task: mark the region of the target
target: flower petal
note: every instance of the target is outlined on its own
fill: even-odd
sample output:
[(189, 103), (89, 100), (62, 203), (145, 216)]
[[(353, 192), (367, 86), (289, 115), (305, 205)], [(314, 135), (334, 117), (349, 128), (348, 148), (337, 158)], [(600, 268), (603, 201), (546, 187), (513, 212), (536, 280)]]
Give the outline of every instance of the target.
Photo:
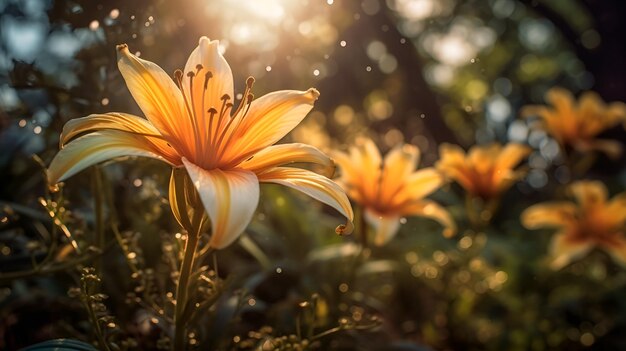
[(617, 234), (617, 235), (611, 238), (611, 240), (601, 242), (601, 247), (612, 257), (614, 261), (622, 266), (626, 266), (626, 239), (621, 234)]
[(519, 162), (530, 154), (531, 150), (528, 146), (516, 143), (509, 143), (502, 148), (501, 152), (497, 156), (495, 163), (495, 176), (497, 177), (502, 176), (509, 171), (517, 166)]
[[(205, 115), (208, 109), (212, 107), (219, 110), (222, 102), (221, 97), (226, 94), (230, 97), (231, 103), (234, 98), (233, 77), (231, 68), (219, 50), (219, 41), (215, 40), (212, 41), (204, 36), (199, 39), (199, 44), (192, 52), (189, 57), (185, 66), (183, 78), (183, 88), (189, 98), (193, 92), (197, 117)], [(189, 72), (197, 72), (198, 76), (194, 76), (193, 89), (190, 90), (190, 77), (186, 74)], [(208, 73), (210, 77), (206, 85), (206, 91), (203, 95), (205, 78)], [(204, 95), (204, 109), (202, 109), (202, 98)], [(198, 65), (202, 65), (202, 69), (198, 71)]]
[(266, 147), (275, 143), (282, 138), (300, 123), (312, 108), (319, 95), (318, 91), (313, 88), (306, 91), (297, 91), (293, 90), (279, 91), (267, 94), (257, 99), (253, 100), (246, 115), (240, 114), (232, 118), (241, 118), (243, 119), (232, 124), (238, 126), (233, 135), (231, 145), (224, 145), (225, 151), (223, 162), (237, 164)]
[(175, 148), (181, 150), (192, 151), (184, 144), (186, 139), (188, 143), (195, 142), (185, 105), (181, 92), (172, 79), (156, 64), (139, 58), (129, 52), (127, 45), (123, 44), (117, 47), (118, 67), (124, 79), (131, 94), (148, 119)]
[(281, 167), (278, 167), (258, 175), (259, 181), (264, 182), (280, 184), (294, 189), (300, 191), (313, 198), (334, 208), (347, 218), (347, 224), (340, 226), (335, 230), (340, 234), (349, 234), (353, 228), (353, 210), (347, 197), (339, 185), (327, 178), (310, 171), (302, 169)]
[(65, 124), (60, 139), (60, 148), (79, 135), (100, 130), (118, 130), (146, 137), (146, 141), (153, 145), (160, 155), (167, 159), (171, 163), (176, 164), (180, 164), (180, 157), (177, 153), (163, 138), (158, 130), (146, 119), (133, 115), (122, 113), (107, 113), (105, 114), (93, 114), (86, 117), (72, 119)]
[(472, 172), (468, 167), (465, 157), (465, 152), (458, 145), (442, 143), (439, 148), (440, 160), (436, 163), (435, 167), (449, 179), (455, 180), (460, 185), (468, 192), (474, 192), (474, 188)]
[(444, 227), (443, 234), (446, 237), (451, 237), (455, 234), (457, 229), (455, 221), (447, 210), (435, 202), (430, 200), (419, 200), (406, 205), (401, 210), (402, 215), (412, 215), (430, 218), (438, 222)]
[(579, 181), (572, 184), (569, 189), (573, 194), (583, 211), (586, 212), (605, 205), (608, 197), (607, 189), (603, 183), (599, 181)]
[(501, 145), (496, 143), (485, 145), (478, 145), (472, 146), (469, 150), (467, 154), (467, 162), (476, 170), (479, 175), (484, 175), (494, 168), (495, 164), (494, 164), (498, 157), (502, 149)]
[(585, 256), (594, 246), (590, 241), (578, 240), (574, 240), (569, 236), (563, 233), (560, 233), (553, 236), (549, 250), (553, 259), (551, 263), (551, 267), (556, 270), (558, 270), (564, 267), (570, 263)]
[(110, 130), (90, 133), (78, 138), (67, 144), (64, 148), (59, 151), (52, 161), (47, 172), (50, 185), (62, 181), (88, 167), (100, 162), (123, 156), (143, 156), (158, 159), (170, 163), (170, 162), (161, 156), (151, 143), (147, 141), (145, 137), (120, 131)]
[(614, 196), (609, 202), (606, 209), (606, 213), (610, 215), (616, 223), (623, 223), (626, 219), (626, 192), (622, 192)]
[(578, 210), (575, 204), (568, 202), (553, 202), (551, 203), (544, 203), (532, 206), (526, 209), (521, 215), (521, 221), (524, 226), (529, 229), (536, 229), (546, 227), (570, 227), (576, 225), (577, 221), (577, 217)]
[(324, 166), (324, 175), (330, 177), (334, 171), (335, 166), (332, 160), (326, 155), (318, 149), (310, 145), (298, 143), (292, 143), (290, 144), (283, 144), (270, 146), (258, 152), (250, 159), (241, 163), (239, 167), (249, 170), (258, 174), (266, 170), (279, 166), (291, 163), (315, 163)]
[(380, 184), (380, 194), (379, 192), (380, 201), (384, 203), (389, 202), (392, 198), (400, 189), (407, 179), (416, 168), (419, 157), (419, 149), (413, 145), (405, 144), (393, 148), (384, 158)]
[(623, 147), (621, 143), (615, 140), (599, 139), (593, 139), (589, 140), (580, 140), (572, 143), (572, 146), (577, 150), (583, 153), (594, 151), (599, 151), (605, 154), (614, 160), (618, 159), (622, 153)]
[[(212, 108), (221, 112), (222, 105), (228, 102), (233, 104), (234, 100), (233, 76), (231, 69), (227, 62), (220, 52), (218, 40), (211, 41), (206, 37), (201, 37), (198, 45), (188, 58), (184, 71), (182, 86), (192, 110), (193, 127), (195, 128), (197, 141), (196, 147), (198, 153), (206, 154), (211, 147), (211, 139), (215, 139), (218, 128), (217, 123), (224, 124), (229, 118), (210, 118), (207, 111)], [(229, 100), (221, 100), (226, 94)], [(189, 75), (193, 72), (193, 78)]]
[(209, 245), (214, 248), (219, 249), (225, 248), (237, 239), (249, 224), (257, 207), (259, 198), (259, 181), (254, 173), (246, 170), (236, 169), (223, 171), (219, 169), (205, 170), (183, 158), (182, 160), (189, 175), (211, 220), (212, 232)]
[(377, 145), (370, 139), (365, 137), (360, 137), (355, 140), (355, 145), (350, 148), (350, 157), (351, 167), (355, 168), (356, 177), (349, 188), (354, 188), (355, 192), (359, 192), (362, 201), (370, 203), (375, 201), (378, 202), (378, 196), (380, 187), (381, 167), (383, 161)]
[(441, 173), (434, 168), (430, 167), (416, 171), (410, 175), (394, 202), (395, 203), (420, 200), (433, 192), (443, 185), (444, 179)]
[(120, 130), (143, 135), (151, 135), (157, 137), (161, 136), (158, 130), (147, 120), (143, 118), (129, 114), (123, 113), (107, 113), (103, 114), (92, 114), (88, 116), (69, 120), (64, 126), (60, 138), (60, 148), (78, 135), (90, 132), (107, 129)]
[(374, 244), (378, 246), (382, 246), (391, 240), (397, 233), (401, 224), (399, 216), (387, 215), (383, 216), (369, 210), (364, 211), (366, 221), (374, 228), (375, 232), (374, 240)]

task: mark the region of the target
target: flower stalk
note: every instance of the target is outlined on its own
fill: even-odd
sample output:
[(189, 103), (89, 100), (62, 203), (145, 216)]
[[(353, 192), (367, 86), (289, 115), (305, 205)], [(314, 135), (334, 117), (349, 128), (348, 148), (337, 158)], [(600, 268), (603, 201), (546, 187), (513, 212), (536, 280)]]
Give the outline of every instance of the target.
[(185, 312), (188, 306), (190, 293), (189, 288), (190, 278), (192, 273), (202, 225), (203, 215), (202, 211), (195, 212), (191, 230), (188, 231), (187, 239), (184, 250), (183, 259), (178, 279), (178, 283), (176, 295), (175, 318), (175, 326), (173, 350), (178, 351), (184, 350), (187, 320), (183, 317), (187, 315)]

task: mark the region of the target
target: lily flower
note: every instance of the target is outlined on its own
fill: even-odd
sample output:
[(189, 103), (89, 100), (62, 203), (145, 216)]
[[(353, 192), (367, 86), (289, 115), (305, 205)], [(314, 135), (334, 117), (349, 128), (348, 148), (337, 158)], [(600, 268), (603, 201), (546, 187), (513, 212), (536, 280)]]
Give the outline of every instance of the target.
[(545, 99), (551, 106), (538, 106), (534, 105), (526, 106), (521, 110), (522, 117), (535, 116), (540, 117), (547, 132), (563, 147), (569, 147), (582, 152), (593, 150), (601, 151), (612, 157), (617, 157), (621, 153), (622, 147), (620, 143), (616, 141), (597, 138), (598, 134), (622, 122), (626, 122), (626, 104), (619, 102), (614, 102), (607, 105), (596, 93), (589, 91), (582, 94), (577, 102), (570, 92), (562, 88), (552, 88), (545, 94)]
[(309, 170), (283, 166), (296, 162), (316, 163), (332, 170), (334, 162), (314, 147), (303, 144), (289, 144), (273, 145), (300, 123), (313, 106), (319, 95), (318, 91), (312, 88), (306, 91), (287, 90), (274, 92), (255, 99), (251, 92), (254, 81), (252, 77), (248, 78), (240, 104), (235, 108), (231, 68), (219, 51), (218, 42), (202, 37), (188, 59), (183, 71), (176, 70), (174, 80), (157, 65), (133, 55), (125, 44), (116, 46), (118, 67), (133, 97), (147, 118), (121, 113), (96, 114), (72, 120), (65, 125), (60, 138), (60, 151), (51, 162), (48, 172), (49, 184), (55, 184), (96, 163), (123, 156), (144, 156), (164, 161), (174, 168), (170, 189), (170, 202), (176, 218), (183, 226), (187, 222), (175, 190), (181, 170), (188, 175), (189, 181), (185, 184), (194, 186), (200, 201), (211, 220), (211, 247), (218, 249), (224, 248), (236, 240), (250, 222), (259, 200), (259, 183), (277, 183), (300, 191), (334, 208), (348, 219), (348, 223), (337, 228), (338, 233), (350, 232), (352, 225), (353, 213), (347, 197), (340, 187), (326, 177)]
[(626, 222), (626, 192), (621, 193), (608, 200), (607, 190), (603, 183), (596, 181), (581, 181), (571, 184), (570, 189), (576, 202), (567, 201), (542, 203), (530, 207), (522, 213), (521, 220), (524, 226), (529, 229), (534, 229), (546, 227), (553, 227), (559, 229), (552, 239), (549, 250), (553, 259), (552, 264), (553, 269), (560, 269), (575, 260), (582, 258), (594, 248), (605, 250), (619, 265), (626, 266), (626, 234), (624, 230)]
[(443, 177), (433, 168), (426, 168), (415, 171), (419, 161), (419, 150), (413, 145), (400, 145), (392, 149), (383, 159), (378, 149), (372, 140), (365, 138), (359, 138), (354, 146), (350, 148), (349, 153), (335, 151), (332, 155), (341, 170), (341, 177), (337, 181), (346, 191), (349, 197), (363, 207), (365, 219), (375, 230), (374, 244), (383, 245), (395, 236), (401, 223), (401, 217), (414, 215), (432, 218), (444, 226), (444, 236), (452, 236), (456, 229), (455, 224), (449, 213), (434, 201), (424, 198), (439, 188), (443, 183)]
[(448, 178), (454, 180), (470, 194), (487, 200), (496, 198), (524, 175), (523, 171), (514, 169), (530, 152), (530, 148), (520, 144), (511, 143), (503, 147), (496, 143), (484, 146), (473, 146), (467, 153), (457, 145), (445, 144), (440, 145), (440, 159), (436, 164), (436, 168)]

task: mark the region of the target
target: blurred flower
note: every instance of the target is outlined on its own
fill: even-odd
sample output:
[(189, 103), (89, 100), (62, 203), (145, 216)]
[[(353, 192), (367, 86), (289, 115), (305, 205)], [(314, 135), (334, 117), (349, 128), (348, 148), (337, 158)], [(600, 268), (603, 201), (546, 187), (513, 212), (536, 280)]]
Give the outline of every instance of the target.
[(580, 151), (599, 150), (614, 158), (620, 155), (622, 147), (618, 142), (596, 138), (598, 134), (626, 120), (626, 103), (616, 102), (606, 105), (596, 93), (588, 91), (582, 94), (578, 102), (574, 101), (574, 98), (570, 92), (561, 88), (552, 88), (546, 94), (545, 100), (553, 106), (540, 106), (532, 105), (524, 107), (521, 112), (521, 116), (538, 116), (542, 119), (546, 131), (563, 146), (569, 146)]
[(521, 220), (524, 226), (530, 229), (546, 227), (555, 227), (559, 229), (552, 239), (550, 247), (550, 252), (553, 259), (552, 264), (553, 268), (560, 269), (571, 262), (584, 256), (594, 248), (602, 249), (609, 253), (615, 261), (621, 265), (626, 266), (626, 238), (624, 234), (624, 226), (626, 219), (626, 192), (620, 193), (607, 202), (607, 190), (603, 183), (596, 181), (581, 181), (571, 184), (570, 189), (576, 202), (567, 201), (542, 203), (530, 207), (522, 213)]
[(456, 230), (455, 224), (448, 212), (435, 202), (423, 198), (442, 186), (443, 178), (434, 168), (427, 168), (415, 171), (419, 161), (419, 150), (413, 145), (399, 145), (393, 149), (382, 159), (378, 149), (372, 140), (364, 138), (359, 138), (348, 154), (336, 151), (332, 155), (341, 169), (341, 177), (338, 181), (352, 199), (363, 207), (366, 221), (376, 229), (375, 245), (382, 245), (389, 241), (396, 233), (399, 228), (401, 216), (414, 215), (429, 217), (439, 222), (445, 227), (444, 236), (452, 236)]
[(515, 166), (530, 153), (530, 149), (526, 146), (520, 144), (510, 143), (503, 147), (499, 144), (493, 144), (482, 146), (473, 146), (467, 153), (458, 146), (450, 144), (441, 144), (440, 149), (440, 158), (435, 167), (448, 178), (457, 181), (469, 194), (486, 199), (492, 199), (497, 197), (523, 176), (524, 172), (519, 170), (514, 170)]
[[(299, 91), (290, 90), (274, 92), (254, 100), (251, 91), (254, 79), (248, 78), (242, 101), (233, 112), (233, 81), (231, 69), (218, 48), (218, 42), (202, 37), (197, 48), (191, 54), (183, 71), (175, 71), (175, 82), (156, 64), (139, 58), (130, 53), (126, 45), (118, 45), (118, 66), (132, 95), (148, 119), (121, 113), (98, 114), (72, 120), (65, 125), (60, 141), (61, 149), (51, 163), (48, 173), (50, 184), (55, 184), (96, 163), (121, 156), (145, 156), (162, 160), (179, 170), (184, 168), (189, 177), (188, 185), (193, 184), (211, 220), (212, 232), (210, 246), (218, 249), (226, 247), (240, 235), (252, 218), (259, 199), (259, 182), (277, 183), (293, 188), (333, 207), (348, 218), (348, 226), (338, 226), (338, 232), (351, 231), (352, 210), (346, 196), (339, 186), (326, 177), (308, 170), (280, 166), (295, 162), (311, 162), (332, 168), (332, 161), (316, 148), (303, 144), (285, 144), (272, 146), (299, 123), (311, 109), (319, 94), (317, 90)], [(170, 189), (172, 210), (183, 227), (185, 216)], [(176, 176), (171, 183), (176, 185)]]

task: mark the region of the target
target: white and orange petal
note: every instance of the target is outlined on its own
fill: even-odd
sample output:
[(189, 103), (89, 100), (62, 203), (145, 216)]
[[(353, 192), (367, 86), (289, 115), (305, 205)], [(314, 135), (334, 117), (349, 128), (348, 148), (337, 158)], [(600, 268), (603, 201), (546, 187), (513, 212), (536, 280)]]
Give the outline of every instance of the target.
[(576, 205), (570, 202), (553, 202), (534, 205), (526, 209), (521, 216), (521, 221), (524, 226), (529, 229), (536, 229), (545, 227), (568, 228), (578, 225), (577, 224), (578, 209)]
[(211, 237), (209, 245), (216, 249), (222, 249), (234, 242), (243, 232), (251, 220), (259, 201), (259, 181), (253, 172), (241, 169), (223, 170), (217, 169), (205, 170), (183, 158), (183, 163), (197, 191), (211, 221)]
[(146, 137), (116, 130), (103, 130), (105, 131), (93, 132), (78, 138), (69, 143), (55, 155), (47, 171), (49, 184), (55, 184), (91, 166), (101, 162), (124, 156), (140, 156), (158, 159), (173, 164), (162, 156), (158, 152), (151, 143), (146, 140)]
[(347, 219), (346, 224), (338, 227), (336, 230), (339, 234), (349, 234), (353, 229), (353, 210), (347, 197), (341, 187), (329, 179), (313, 172), (307, 170), (287, 167), (278, 167), (257, 175), (260, 182), (274, 183), (286, 186), (299, 191), (317, 200), (334, 208)]
[(374, 244), (377, 246), (382, 246), (389, 242), (397, 233), (401, 224), (399, 216), (386, 214), (387, 215), (382, 215), (368, 209), (367, 208), (364, 212), (366, 222), (372, 226), (374, 230)]
[(180, 153), (191, 154), (195, 143), (193, 127), (181, 92), (170, 76), (159, 66), (149, 61), (141, 59), (131, 53), (126, 44), (117, 46), (118, 67), (132, 96), (147, 118), (159, 131)]
[(331, 177), (334, 170), (334, 162), (326, 155), (318, 149), (310, 145), (298, 143), (290, 143), (270, 146), (258, 152), (249, 159), (238, 165), (238, 167), (249, 170), (256, 173), (261, 173), (275, 167), (296, 163), (311, 163), (323, 166), (323, 175)]
[(220, 151), (223, 155), (221, 163), (231, 165), (237, 165), (266, 147), (274, 144), (281, 139), (301, 122), (312, 108), (319, 95), (318, 90), (310, 89), (306, 91), (287, 90), (270, 93), (252, 101), (246, 114), (246, 108), (242, 109), (241, 113), (234, 117), (233, 124), (238, 127), (232, 131), (232, 135), (226, 137), (228, 141), (223, 144)]
[(575, 240), (565, 232), (561, 232), (554, 235), (551, 241), (549, 250), (552, 260), (550, 265), (553, 269), (558, 270), (575, 261), (585, 256), (593, 249), (594, 245), (589, 240)]

